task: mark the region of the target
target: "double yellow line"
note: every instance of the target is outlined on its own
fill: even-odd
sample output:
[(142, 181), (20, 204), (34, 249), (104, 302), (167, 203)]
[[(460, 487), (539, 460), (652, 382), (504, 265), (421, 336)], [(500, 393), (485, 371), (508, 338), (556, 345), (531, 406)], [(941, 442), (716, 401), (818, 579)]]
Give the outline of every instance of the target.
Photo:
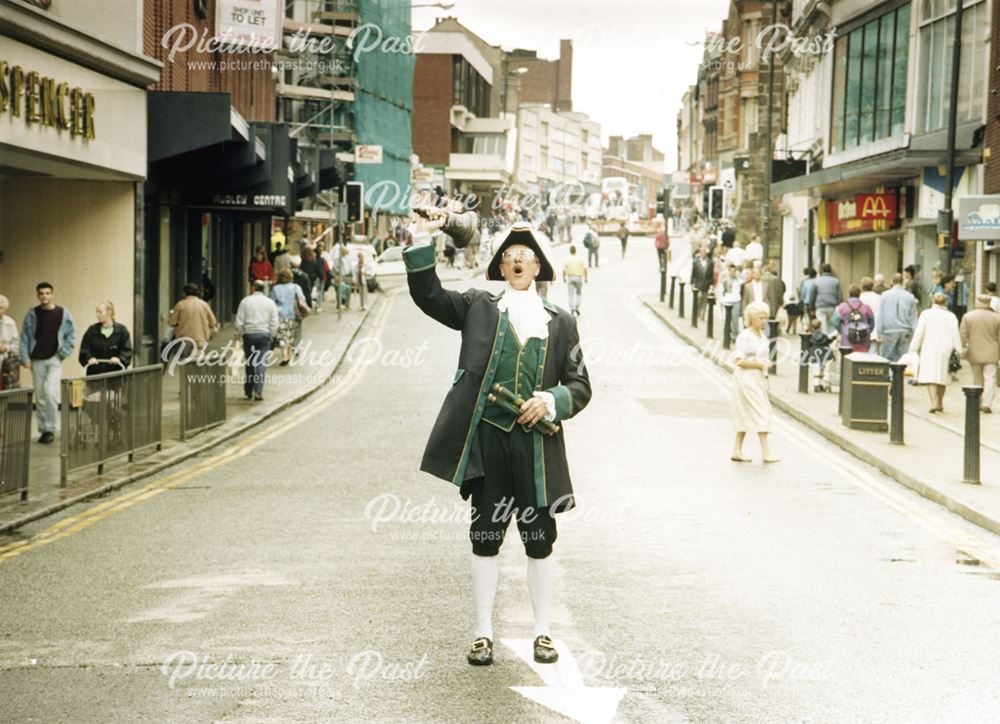
[[(349, 362), (350, 366), (341, 378), (335, 380), (329, 389), (295, 407), (295, 421), (278, 420), (267, 425), (258, 431), (207, 460), (166, 476), (61, 520), (29, 538), (0, 546), (0, 563), (39, 547), (49, 544), (74, 534), (106, 518), (249, 454), (279, 435), (288, 431), (292, 425), (300, 424), (317, 414), (330, 402), (348, 393), (362, 379), (366, 365), (362, 356)], [(404, 289), (398, 288), (387, 293), (371, 327), (371, 336), (377, 336), (381, 333), (396, 296)]]

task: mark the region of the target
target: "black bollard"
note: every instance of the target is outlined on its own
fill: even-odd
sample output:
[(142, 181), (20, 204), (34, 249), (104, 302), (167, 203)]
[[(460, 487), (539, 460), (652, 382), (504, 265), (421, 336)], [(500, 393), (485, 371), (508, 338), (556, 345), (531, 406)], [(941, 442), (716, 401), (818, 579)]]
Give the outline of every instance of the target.
[(685, 282), (681, 281), (679, 284), (680, 288), (679, 297), (679, 316), (682, 320), (685, 315), (685, 298), (684, 294), (685, 288)]
[(983, 386), (962, 386), (966, 397), (965, 434), (964, 466), (963, 483), (980, 484), (980, 408)]
[(838, 406), (838, 416), (842, 415), (845, 385), (847, 381), (845, 378), (846, 358), (849, 354), (853, 353), (853, 348), (849, 346), (840, 346), (840, 372), (839, 383)]
[(890, 397), (890, 444), (904, 445), (904, 375), (906, 364), (894, 362), (889, 365), (891, 372)]
[(799, 366), (799, 386), (798, 393), (808, 394), (809, 390), (809, 371), (808, 348), (809, 334), (800, 334), (801, 344)]
[(728, 350), (731, 346), (732, 338), (732, 319), (733, 309), (732, 305), (724, 305), (724, 321), (723, 344), (724, 349)]
[(698, 324), (699, 308), (699, 291), (697, 287), (692, 287), (692, 313), (691, 315), (692, 327), (697, 328)]
[(706, 303), (708, 304), (707, 313), (707, 337), (710, 339), (714, 339), (714, 309), (716, 301), (714, 291), (710, 289), (707, 296)]
[(769, 355), (770, 364), (769, 375), (776, 375), (777, 369), (777, 349), (776, 345), (778, 328), (777, 320), (772, 319), (768, 319)]
[(670, 280), (669, 301), (669, 308), (672, 310), (674, 307), (675, 289), (676, 279), (676, 275), (672, 276)]
[(659, 269), (660, 273), (660, 289), (659, 300), (661, 304), (665, 301), (666, 289), (666, 279), (667, 269), (664, 255), (661, 253), (660, 260), (660, 265)]

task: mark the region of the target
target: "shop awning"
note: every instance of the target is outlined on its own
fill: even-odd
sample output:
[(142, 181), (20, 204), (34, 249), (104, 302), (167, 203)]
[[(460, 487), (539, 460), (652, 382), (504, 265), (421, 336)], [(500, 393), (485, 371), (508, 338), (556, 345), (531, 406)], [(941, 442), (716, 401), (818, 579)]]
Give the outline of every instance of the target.
[(238, 139), (248, 126), (245, 120), (231, 112), (230, 97), (228, 93), (149, 92), (147, 96), (148, 126), (148, 163), (152, 163), (198, 149)]
[[(944, 164), (944, 153), (939, 150), (924, 150), (900, 149), (894, 151), (865, 158), (791, 178), (772, 184), (772, 196), (780, 196), (786, 194), (804, 194), (811, 193), (823, 196), (831, 196), (854, 191), (861, 187), (869, 188), (881, 185), (893, 185), (921, 175), (924, 167)], [(963, 149), (956, 152), (956, 164), (964, 166), (982, 162), (982, 151), (978, 149)]]
[[(174, 189), (186, 205), (208, 208), (219, 208), (286, 215), (294, 213), (299, 199), (316, 193), (323, 181), (343, 182), (342, 164), (338, 166), (333, 156), (321, 152), (318, 165), (310, 149), (299, 149), (297, 140), (289, 136), (290, 127), (284, 124), (245, 121), (230, 105), (230, 96), (224, 93), (183, 93), (162, 92), (149, 94), (150, 185), (152, 189)], [(329, 168), (339, 169), (340, 173), (322, 173)]]

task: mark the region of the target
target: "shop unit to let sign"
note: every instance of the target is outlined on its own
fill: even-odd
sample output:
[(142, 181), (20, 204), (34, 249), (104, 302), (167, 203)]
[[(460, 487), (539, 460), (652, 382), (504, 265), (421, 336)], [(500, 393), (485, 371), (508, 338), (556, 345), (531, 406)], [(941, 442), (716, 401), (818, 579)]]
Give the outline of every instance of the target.
[(262, 52), (266, 52), (280, 48), (280, 32), (281, 14), (278, 0), (217, 0), (216, 11), (216, 24), (217, 34), (224, 43), (233, 46), (242, 46)]

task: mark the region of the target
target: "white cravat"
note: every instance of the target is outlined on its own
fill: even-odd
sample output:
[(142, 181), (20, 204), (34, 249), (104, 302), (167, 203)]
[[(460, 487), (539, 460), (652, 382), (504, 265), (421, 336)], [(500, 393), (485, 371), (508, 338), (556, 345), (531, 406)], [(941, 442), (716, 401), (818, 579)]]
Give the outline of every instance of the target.
[(548, 325), (550, 317), (543, 305), (541, 297), (537, 293), (534, 280), (527, 290), (516, 290), (508, 284), (507, 288), (498, 301), (498, 307), (501, 312), (507, 312), (509, 320), (521, 342), (525, 343), (531, 337), (542, 339), (548, 339)]

